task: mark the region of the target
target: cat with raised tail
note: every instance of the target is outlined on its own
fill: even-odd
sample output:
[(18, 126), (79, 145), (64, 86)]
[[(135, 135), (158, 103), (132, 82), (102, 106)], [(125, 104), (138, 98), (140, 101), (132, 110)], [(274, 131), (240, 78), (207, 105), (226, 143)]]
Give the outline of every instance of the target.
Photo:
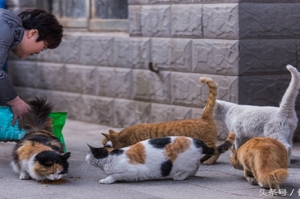
[(287, 161), (288, 157), (287, 152), (284, 146), (278, 141), (272, 138), (264, 137), (257, 137), (249, 140), (245, 143), (237, 150), (231, 149), (232, 152), (230, 160), (231, 164), (237, 169), (244, 171), (244, 176), (248, 182), (254, 185), (259, 185), (260, 187), (274, 189), (279, 189), (279, 185), (283, 183), (287, 179), (289, 174), (287, 169), (288, 165)]
[(59, 140), (52, 132), (52, 123), (48, 116), (52, 112), (53, 104), (42, 98), (34, 98), (28, 102), (31, 108), (29, 112), (25, 114), (23, 124), (27, 134), (19, 141), (17, 143), (13, 150), (12, 155), (13, 161), (12, 159), (11, 165), (14, 171), (19, 174), (19, 179), (23, 180), (32, 179), (39, 181), (48, 180), (58, 180), (68, 173), (69, 164), (67, 160), (70, 156), (70, 152), (64, 153), (63, 144)]
[(200, 165), (200, 159), (203, 153), (211, 155), (223, 153), (231, 147), (235, 138), (235, 133), (230, 133), (226, 141), (217, 148), (218, 149), (208, 147), (203, 141), (183, 136), (174, 136), (159, 138), (145, 140), (125, 148), (115, 149), (107, 145), (100, 148), (95, 148), (89, 145), (90, 151), (86, 156), (86, 161), (93, 166), (97, 167), (104, 171), (108, 176), (105, 178), (100, 180), (99, 183), (104, 184), (110, 184), (116, 181), (138, 181), (154, 179), (160, 179), (168, 177), (172, 178), (174, 180), (183, 180), (190, 176), (195, 176)]
[(260, 136), (271, 137), (281, 142), (285, 147), (288, 152), (288, 163), (290, 159), (293, 142), (293, 134), (296, 129), (298, 121), (295, 109), (295, 102), (300, 86), (300, 76), (298, 70), (290, 64), (285, 67), (291, 72), (291, 81), (284, 95), (283, 96), (279, 107), (263, 106), (241, 105), (216, 99), (215, 119), (222, 121), (230, 132), (236, 132), (235, 148), (239, 148), (244, 143), (251, 138)]
[[(186, 136), (201, 140), (209, 147), (216, 148), (217, 131), (217, 127), (216, 123), (214, 119), (214, 113), (215, 105), (217, 94), (217, 87), (214, 80), (208, 77), (201, 77), (199, 81), (208, 85), (209, 89), (209, 93), (205, 108), (201, 117), (201, 118), (171, 121), (168, 122), (139, 124), (128, 127), (124, 129), (118, 133), (112, 130), (109, 130), (109, 134), (101, 133), (105, 136), (102, 142), (104, 146), (109, 140), (114, 148), (120, 148), (124, 147), (129, 146), (143, 140), (154, 138), (159, 138), (169, 136)], [(220, 154), (216, 154), (212, 156), (210, 155), (206, 155), (200, 160), (205, 164), (214, 164), (218, 158)]]

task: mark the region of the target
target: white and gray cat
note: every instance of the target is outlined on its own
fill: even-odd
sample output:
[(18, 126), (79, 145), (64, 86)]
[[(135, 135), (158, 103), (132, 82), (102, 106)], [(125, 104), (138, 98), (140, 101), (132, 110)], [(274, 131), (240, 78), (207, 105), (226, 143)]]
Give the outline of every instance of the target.
[(170, 177), (174, 180), (183, 180), (190, 176), (196, 175), (201, 162), (199, 160), (203, 154), (213, 155), (217, 153), (223, 153), (231, 147), (235, 138), (235, 133), (230, 133), (226, 141), (215, 149), (216, 148), (207, 147), (203, 141), (188, 137), (182, 136), (174, 136), (144, 140), (130, 146), (118, 149), (111, 148), (110, 146), (106, 146), (99, 148), (94, 148), (89, 145), (90, 151), (86, 156), (86, 161), (90, 164), (103, 170), (108, 176), (105, 178), (100, 180), (99, 183), (108, 184), (118, 181), (139, 181), (153, 179), (160, 179), (166, 177)]
[(294, 67), (290, 65), (285, 66), (291, 72), (291, 81), (284, 95), (283, 96), (279, 107), (261, 106), (241, 105), (220, 100), (217, 101), (215, 112), (215, 119), (222, 121), (230, 132), (236, 132), (235, 148), (237, 149), (248, 140), (254, 137), (262, 136), (274, 138), (279, 141), (284, 145), (288, 152), (290, 162), (293, 135), (298, 123), (298, 119), (295, 110), (295, 103), (299, 88), (300, 88), (300, 76), (298, 70)]

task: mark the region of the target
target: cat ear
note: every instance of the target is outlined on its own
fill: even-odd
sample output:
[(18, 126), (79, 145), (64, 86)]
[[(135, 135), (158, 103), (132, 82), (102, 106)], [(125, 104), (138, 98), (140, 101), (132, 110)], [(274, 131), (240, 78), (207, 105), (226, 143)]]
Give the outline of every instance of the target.
[(117, 134), (117, 132), (116, 132), (111, 129), (110, 128), (109, 133), (110, 135)]
[(91, 151), (94, 149), (91, 145), (87, 144), (87, 145)]
[(232, 148), (230, 148), (230, 149), (233, 155), (234, 154), (238, 151), (236, 149)]
[(108, 140), (106, 141), (110, 140), (110, 134), (108, 134), (102, 133), (102, 135)]
[(45, 160), (45, 156), (44, 153), (38, 153), (35, 157), (35, 159), (39, 162), (43, 162)]
[(71, 153), (69, 152), (67, 152), (61, 155), (63, 159), (68, 159), (70, 157)]

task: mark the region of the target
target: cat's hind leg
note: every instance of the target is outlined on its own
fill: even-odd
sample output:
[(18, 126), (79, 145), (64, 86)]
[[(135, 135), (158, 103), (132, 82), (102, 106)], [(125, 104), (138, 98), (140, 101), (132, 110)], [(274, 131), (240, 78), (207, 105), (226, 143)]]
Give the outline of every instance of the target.
[[(208, 160), (203, 161), (203, 164), (207, 165), (211, 165), (215, 163), (219, 157), (220, 155), (221, 154), (217, 154), (213, 155), (207, 159)], [(203, 159), (204, 158), (201, 158), (201, 163)]]
[(183, 171), (185, 172), (181, 172), (177, 174), (174, 176), (173, 175), (173, 180), (179, 180), (177, 181), (182, 180), (183, 180), (187, 178), (187, 177), (191, 175), (191, 172)]
[(248, 170), (244, 170), (244, 175), (246, 179), (249, 183), (253, 185), (257, 185), (258, 183), (254, 176), (253, 176), (252, 172)]
[(100, 180), (99, 183), (102, 184), (110, 184), (116, 181), (116, 179), (114, 179), (114, 177), (110, 175), (111, 176), (107, 176), (106, 178)]

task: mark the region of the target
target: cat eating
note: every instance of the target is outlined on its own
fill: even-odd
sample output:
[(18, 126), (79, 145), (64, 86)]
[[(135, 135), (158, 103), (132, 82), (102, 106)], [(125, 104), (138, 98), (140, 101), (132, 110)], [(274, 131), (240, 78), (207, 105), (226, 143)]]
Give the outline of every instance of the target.
[(232, 153), (230, 160), (235, 169), (244, 170), (244, 175), (248, 182), (254, 185), (258, 184), (260, 186), (264, 188), (268, 187), (271, 189), (279, 189), (279, 185), (283, 183), (287, 179), (288, 175), (287, 166), (288, 168), (288, 155), (286, 150), (284, 146), (278, 141), (272, 138), (264, 137), (257, 137), (249, 140), (245, 143), (237, 150), (231, 148)]
[(104, 184), (110, 184), (116, 181), (138, 181), (154, 179), (160, 179), (170, 177), (174, 180), (183, 180), (190, 176), (195, 176), (200, 165), (200, 161), (199, 160), (203, 153), (211, 155), (224, 152), (223, 149), (227, 149), (231, 147), (235, 138), (235, 133), (230, 133), (226, 141), (216, 149), (208, 147), (203, 141), (188, 137), (182, 136), (173, 136), (144, 140), (125, 148), (115, 149), (109, 146), (105, 146), (101, 148), (95, 148), (89, 145), (90, 151), (86, 156), (86, 161), (90, 164), (103, 170), (108, 176), (105, 178), (100, 180), (99, 183)]
[[(120, 148), (124, 147), (129, 146), (143, 140), (154, 138), (159, 138), (169, 136), (186, 136), (201, 140), (208, 146), (212, 148), (216, 148), (217, 126), (214, 119), (214, 115), (215, 103), (217, 95), (217, 87), (214, 80), (208, 77), (201, 77), (199, 81), (208, 85), (209, 89), (209, 93), (205, 108), (201, 117), (202, 118), (193, 119), (181, 120), (158, 123), (150, 124), (139, 124), (128, 127), (124, 129), (118, 133), (112, 130), (109, 130), (109, 134), (101, 133), (105, 136), (102, 142), (104, 146), (109, 140), (114, 148)], [(214, 154), (213, 156), (206, 155), (200, 160), (205, 164), (214, 164), (218, 158), (220, 154)]]
[(290, 65), (285, 66), (291, 72), (291, 81), (284, 95), (283, 96), (279, 107), (261, 106), (241, 105), (216, 99), (215, 119), (222, 121), (230, 132), (236, 132), (235, 148), (237, 149), (249, 139), (255, 137), (264, 136), (273, 138), (281, 142), (285, 147), (288, 152), (288, 162), (290, 162), (293, 135), (298, 123), (298, 119), (294, 108), (296, 99), (300, 86), (300, 76), (298, 70), (294, 67)]
[(19, 141), (17, 143), (13, 150), (12, 156), (13, 158), (11, 165), (14, 171), (19, 174), (19, 179), (23, 180), (32, 179), (39, 181), (48, 180), (58, 180), (68, 172), (69, 165), (67, 160), (70, 156), (70, 152), (63, 153), (63, 144), (56, 138), (52, 132), (52, 125), (51, 121), (48, 117), (53, 108), (52, 104), (41, 98), (36, 98), (29, 101), (28, 103), (31, 109), (24, 117), (23, 126), (26, 131), (26, 135)]

